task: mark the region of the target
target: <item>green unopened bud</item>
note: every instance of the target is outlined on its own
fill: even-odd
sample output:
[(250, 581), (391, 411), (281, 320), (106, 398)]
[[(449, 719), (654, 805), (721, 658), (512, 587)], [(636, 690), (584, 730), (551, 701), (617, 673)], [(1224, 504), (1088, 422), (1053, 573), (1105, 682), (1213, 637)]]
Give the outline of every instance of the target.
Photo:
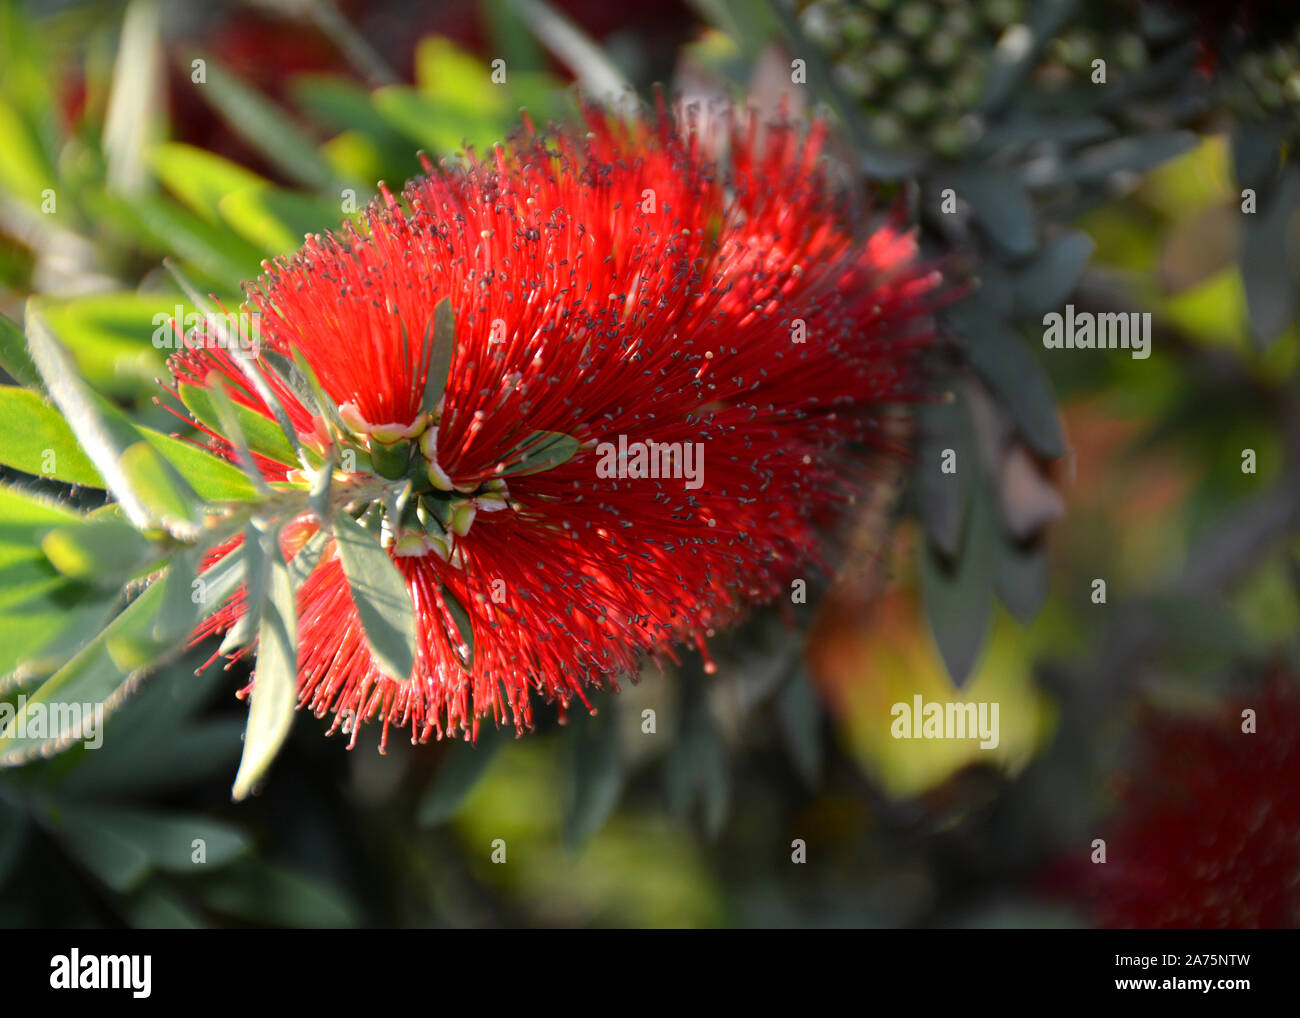
[(451, 525), (453, 532), (462, 537), (467, 535), (471, 528), (477, 513), (477, 509), (472, 502), (462, 502), (453, 510)]
[(869, 127), (872, 137), (877, 143), (886, 147), (897, 147), (905, 141), (907, 136), (906, 129), (898, 117), (886, 113), (877, 115), (871, 119)]
[(957, 8), (946, 13), (943, 22), (944, 29), (960, 42), (969, 38), (973, 35), (976, 29), (975, 20), (965, 8)]
[(845, 12), (839, 20), (839, 28), (845, 42), (851, 46), (860, 46), (870, 41), (876, 35), (876, 23), (871, 15), (860, 11), (851, 10)]
[(378, 440), (377, 437), (371, 442), (370, 453), (372, 467), (377, 474), (388, 479), (401, 479), (407, 474), (413, 444), (408, 440), (402, 439), (390, 444)]
[(444, 561), (449, 561), (453, 551), (453, 540), (451, 535), (426, 534), (425, 538), (429, 551)]
[(423, 514), (426, 532), (441, 533), (450, 529), (454, 506), (448, 499), (435, 497), (427, 497), (420, 500), (420, 509)]
[(983, 12), (986, 22), (997, 29), (1001, 29), (1019, 20), (1021, 16), (1021, 5), (1019, 0), (985, 0), (983, 7)]
[(876, 83), (874, 79), (866, 68), (857, 63), (838, 63), (833, 70), (834, 78), (843, 91), (851, 97), (858, 99), (865, 99), (873, 93)]
[(895, 23), (902, 34), (911, 38), (921, 38), (929, 32), (934, 24), (934, 15), (929, 5), (919, 0), (913, 0), (900, 9), (895, 16)]
[(390, 549), (395, 557), (424, 557), (430, 550), (426, 535), (413, 533), (406, 533), (397, 538)]
[(913, 121), (923, 120), (933, 113), (937, 106), (934, 92), (921, 81), (909, 81), (900, 88), (894, 97), (894, 106), (903, 116)]
[(904, 74), (910, 63), (910, 57), (906, 49), (894, 42), (887, 41), (873, 48), (867, 55), (867, 64), (869, 69), (885, 79), (894, 79)]
[(344, 424), (352, 431), (357, 434), (368, 434), (370, 429), (369, 423), (361, 414), (357, 407), (350, 402), (339, 405), (339, 415)]
[(960, 51), (960, 44), (956, 36), (946, 30), (940, 30), (933, 35), (926, 44), (925, 55), (927, 62), (933, 66), (939, 68), (951, 66), (956, 60)]
[(436, 461), (428, 461), (426, 473), (429, 482), (437, 491), (454, 491), (454, 485), (449, 476)]

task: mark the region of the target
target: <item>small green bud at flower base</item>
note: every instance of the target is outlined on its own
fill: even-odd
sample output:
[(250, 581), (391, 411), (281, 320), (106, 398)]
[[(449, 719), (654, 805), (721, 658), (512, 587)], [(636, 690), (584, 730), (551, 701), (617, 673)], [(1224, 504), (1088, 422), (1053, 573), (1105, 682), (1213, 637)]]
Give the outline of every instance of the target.
[(428, 533), (443, 533), (450, 529), (454, 506), (449, 500), (441, 498), (421, 499), (420, 506), (425, 515), (425, 528)]
[(425, 535), (421, 534), (407, 533), (399, 537), (392, 545), (392, 554), (396, 557), (422, 557), (428, 553), (430, 549)]
[(475, 505), (471, 502), (465, 502), (458, 505), (455, 509), (452, 516), (452, 530), (459, 536), (465, 536), (469, 533), (477, 512)]
[(422, 433), (419, 439), (419, 448), (422, 455), (428, 460), (432, 461), (436, 460), (437, 450), (437, 445), (438, 427), (434, 426), (429, 428)]
[(339, 415), (345, 425), (356, 434), (369, 434), (370, 424), (360, 413), (353, 403), (344, 403), (339, 406)]
[(401, 439), (392, 443), (386, 443), (375, 437), (371, 444), (370, 453), (373, 468), (379, 475), (388, 479), (400, 479), (406, 475), (410, 458), (412, 444), (409, 440)]
[(450, 561), (453, 548), (451, 535), (444, 536), (426, 533), (425, 542), (429, 551), (444, 561)]
[(451, 479), (441, 467), (435, 461), (429, 460), (427, 468), (427, 476), (429, 481), (435, 489), (442, 491), (450, 491), (454, 490), (454, 485)]

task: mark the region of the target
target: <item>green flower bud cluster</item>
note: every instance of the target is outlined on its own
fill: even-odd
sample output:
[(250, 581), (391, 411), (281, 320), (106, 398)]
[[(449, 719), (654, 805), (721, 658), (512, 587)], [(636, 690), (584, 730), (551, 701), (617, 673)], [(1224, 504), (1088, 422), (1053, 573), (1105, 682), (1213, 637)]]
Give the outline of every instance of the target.
[(383, 542), (399, 557), (419, 557), (432, 554), (459, 567), (461, 561), (455, 538), (467, 536), (478, 514), (511, 508), (506, 480), (495, 478), (467, 485), (454, 482), (439, 461), (438, 438), (441, 422), (441, 406), (420, 416), (410, 424), (370, 424), (349, 404), (340, 407), (340, 417), (359, 439), (367, 453), (372, 471), (381, 478), (407, 483), (406, 493), (399, 514), (389, 510)]
[(1225, 88), (1228, 103), (1239, 113), (1252, 118), (1277, 117), (1290, 121), (1293, 128), (1300, 127), (1300, 27), (1293, 33), (1242, 54), (1233, 61)]
[(979, 134), (971, 116), (987, 84), (993, 47), (1004, 30), (1024, 17), (1025, 0), (802, 0), (798, 4), (803, 32), (829, 54), (836, 83), (846, 95), (863, 105), (872, 142), (888, 149), (932, 150), (947, 156), (958, 156)]
[[(890, 149), (959, 159), (981, 135), (983, 127), (976, 111), (988, 85), (997, 43), (1033, 16), (1033, 0), (796, 0), (802, 29), (830, 58), (833, 76), (842, 92), (862, 105), (872, 143)], [(1046, 82), (1091, 82), (1095, 58), (1105, 59), (1107, 84), (1150, 63), (1146, 45), (1124, 0), (1110, 0), (1092, 6), (1049, 43), (1035, 77)]]

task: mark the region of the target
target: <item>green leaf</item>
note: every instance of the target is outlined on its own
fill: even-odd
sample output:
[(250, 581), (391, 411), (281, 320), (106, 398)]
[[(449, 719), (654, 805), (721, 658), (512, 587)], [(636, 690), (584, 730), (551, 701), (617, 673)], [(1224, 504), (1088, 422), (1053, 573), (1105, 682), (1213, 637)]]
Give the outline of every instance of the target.
[(57, 528), (49, 532), (40, 542), (41, 550), (60, 573), (71, 578), (106, 583), (117, 586), (146, 566), (156, 553), (156, 546), (125, 521), (111, 519), (96, 519)]
[(955, 560), (946, 561), (928, 543), (919, 546), (921, 587), (932, 634), (953, 681), (960, 686), (972, 672), (987, 637), (992, 616), (992, 594), (994, 578), (994, 552), (998, 535), (987, 495), (977, 488), (971, 503), (968, 535), (961, 556)]
[(205, 880), (202, 896), (211, 910), (275, 927), (310, 928), (327, 928), (351, 926), (358, 922), (358, 917), (350, 904), (330, 888), (290, 870), (251, 857), (225, 868)]
[(1050, 574), (1046, 549), (1041, 541), (1025, 544), (1016, 542), (1006, 535), (1000, 546), (995, 576), (995, 588), (1001, 600), (1015, 618), (1027, 625), (1038, 613), (1050, 593)]
[(246, 476), (234, 465), (191, 443), (141, 427), (137, 428), (145, 439), (193, 489), (200, 498), (208, 502), (235, 501), (254, 501), (259, 497), (256, 489)]
[(414, 669), (417, 632), (414, 610), (405, 579), (388, 553), (366, 529), (342, 509), (336, 511), (333, 520), (337, 549), (362, 626), (367, 643), (381, 669), (391, 678), (400, 683), (407, 683)]
[(281, 109), (206, 55), (206, 83), (193, 86), (210, 102), (238, 135), (288, 178), (313, 189), (321, 189), (330, 184), (333, 176), (328, 165), (320, 154), (313, 138)]
[(1044, 457), (1056, 459), (1065, 453), (1064, 436), (1051, 384), (1044, 369), (1020, 337), (1013, 333), (1000, 316), (969, 300), (960, 307), (951, 309), (950, 319), (962, 336), (972, 364), (1010, 413), (1022, 436)]
[(42, 384), (39, 373), (32, 362), (26, 348), (26, 340), (20, 327), (0, 314), (0, 367), (21, 385), (31, 388), (40, 388)]
[(517, 448), (523, 450), (523, 454), (517, 462), (503, 471), (504, 475), (527, 475), (551, 469), (562, 464), (574, 456), (580, 447), (579, 441), (572, 436), (558, 432), (536, 431)]
[(422, 412), (433, 412), (442, 399), (448, 384), (451, 364), (455, 349), (455, 323), (454, 312), (449, 298), (444, 297), (436, 306), (432, 326), (432, 343), (429, 349), (422, 403)]
[(315, 198), (267, 186), (260, 186), (233, 192), (220, 199), (219, 209), (223, 219), (240, 235), (272, 256), (292, 253), (303, 245), (305, 236), (338, 227), (343, 214), (339, 206), (329, 204)]
[(246, 852), (249, 846), (247, 838), (236, 828), (199, 816), (188, 816), (114, 806), (85, 805), (79, 804), (59, 804), (54, 811), (54, 830), (64, 849), (84, 863), (98, 878), (115, 891), (124, 892), (134, 888), (153, 868), (188, 875), (196, 870), (193, 841), (202, 840), (206, 866), (221, 866)]
[(313, 534), (295, 555), (289, 565), (292, 585), (296, 591), (314, 571), (319, 564), (330, 538), (329, 533), (322, 529)]
[(54, 401), (110, 491), (122, 506), (133, 525), (142, 529), (152, 526), (155, 520), (148, 507), (133, 487), (129, 476), (122, 466), (123, 453), (139, 437), (128, 424), (111, 428), (99, 412), (93, 395), (81, 380), (66, 352), (48, 331), (35, 311), (29, 306), (26, 327), (31, 355)]
[(200, 608), (193, 596), (194, 585), (197, 580), (204, 551), (201, 545), (183, 547), (172, 555), (165, 575), (158, 582), (163, 585), (163, 599), (154, 621), (153, 637), (160, 645), (169, 645), (185, 639), (200, 622)]
[(1014, 255), (1027, 255), (1035, 249), (1037, 240), (1033, 206), (1023, 185), (1006, 174), (968, 168), (957, 175), (956, 184), (958, 194), (969, 202), (973, 215), (990, 238), (1007, 253)]
[(571, 851), (578, 851), (591, 835), (600, 829), (617, 805), (623, 786), (623, 772), (619, 730), (612, 699), (605, 709), (594, 716), (575, 718), (569, 772), (569, 799), (564, 826), (565, 841)]
[(1084, 150), (1067, 165), (1068, 177), (1076, 182), (1099, 183), (1118, 172), (1143, 173), (1200, 145), (1200, 138), (1192, 131), (1169, 131), (1126, 136), (1102, 142)]
[[(238, 427), (251, 451), (284, 465), (298, 466), (298, 459), (296, 453), (277, 423), (254, 410), (232, 400), (234, 414)], [(215, 433), (224, 435), (223, 422), (210, 390), (182, 382), (178, 387), (178, 394), (182, 402), (194, 417)]]
[(140, 195), (116, 206), (115, 211), (126, 218), (157, 251), (178, 257), (201, 272), (209, 279), (232, 291), (238, 290), (243, 282), (257, 275), (263, 256), (261, 249), (248, 243), (223, 225), (212, 224), (191, 213), (175, 202), (161, 195)]
[[(481, 150), (501, 140), (505, 125), (498, 117), (459, 109), (433, 99), (408, 86), (395, 85), (378, 88), (372, 95), (372, 105), (384, 122), (422, 147), (439, 154), (449, 154), (457, 152), (467, 145)], [(488, 75), (485, 67), (484, 78)]]
[(671, 750), (665, 771), (669, 807), (676, 815), (685, 815), (697, 799), (702, 803), (705, 830), (714, 838), (720, 833), (729, 811), (730, 795), (730, 779), (726, 748), (713, 717), (704, 689), (697, 682), (684, 701), (680, 730)]
[(71, 581), (58, 574), (41, 550), (41, 538), (53, 528), (80, 525), (84, 518), (51, 502), (15, 489), (0, 486), (0, 568), (6, 580), (0, 591), (0, 676), (22, 681), (60, 663), (98, 630), (117, 594)]
[[(27, 711), (42, 704), (59, 703), (105, 704), (105, 714), (122, 698), (113, 696), (132, 681), (138, 679), (176, 649), (176, 642), (160, 642), (154, 636), (156, 618), (165, 601), (165, 585), (156, 581), (27, 697)], [(237, 564), (227, 557), (205, 571), (202, 578), (203, 614), (214, 612), (237, 588), (240, 576)], [(21, 739), (16, 736), (18, 720), (16, 716), (0, 734), (0, 762), (19, 762), (56, 748), (56, 740), (29, 733)]]
[(28, 474), (43, 476), (66, 483), (98, 488), (105, 487), (102, 478), (81, 448), (67, 423), (58, 411), (48, 405), (39, 393), (13, 386), (0, 387), (0, 418), (4, 419), (6, 432), (5, 441), (0, 444), (0, 463)]
[(295, 595), (279, 544), (278, 529), (261, 535), (262, 550), (270, 564), (270, 576), (259, 627), (258, 655), (243, 754), (232, 790), (234, 800), (244, 799), (261, 780), (290, 731), (297, 702), (298, 656), (297, 613)]
[(421, 801), (417, 811), (417, 823), (422, 827), (434, 827), (453, 819), (462, 809), (470, 794), (487, 771), (504, 740), (492, 732), (482, 736), (473, 744), (448, 744), (447, 754), (430, 786)]
[[(973, 439), (973, 428), (966, 399), (955, 392), (951, 401), (922, 405), (917, 411), (920, 439), (920, 449), (915, 470), (921, 517), (928, 540), (948, 557), (956, 556), (962, 545), (972, 482), (977, 470), (977, 449)], [(954, 473), (943, 471), (945, 454), (949, 449), (953, 455)]]
[(544, 0), (513, 0), (514, 11), (528, 26), (546, 48), (571, 71), (586, 92), (599, 99), (622, 98), (632, 90), (629, 81), (605, 53), (601, 46), (587, 35), (578, 25)]
[(1095, 242), (1084, 232), (1075, 230), (1064, 234), (1044, 249), (1028, 268), (1015, 279), (1014, 286), (1017, 309), (1026, 317), (1037, 317), (1062, 307), (1080, 279), (1095, 248)]
[(153, 446), (143, 439), (123, 451), (119, 466), (125, 478), (152, 518), (167, 524), (197, 524), (201, 500), (179, 473)]
[(110, 395), (130, 398), (156, 390), (156, 381), (166, 370), (165, 358), (172, 350), (173, 339), (170, 321), (180, 307), (181, 323), (186, 310), (181, 301), (164, 296), (144, 296), (132, 293), (114, 293), (80, 297), (68, 300), (42, 298), (38, 306), (40, 316), (73, 356), (82, 375), (96, 388)]
[[(68, 483), (97, 488), (105, 487), (104, 481), (80, 446), (64, 418), (36, 392), (12, 386), (0, 386), (0, 414), (7, 426), (6, 442), (0, 444), (0, 463), (23, 472)], [(258, 495), (247, 478), (236, 467), (191, 443), (138, 426), (136, 431), (173, 466), (205, 501), (250, 501)], [(93, 397), (94, 406), (108, 423), (120, 429), (123, 422), (129, 423), (122, 413), (102, 399)]]
[(5, 155), (0, 161), (0, 183), (6, 191), (30, 207), (40, 209), (43, 189), (57, 187), (57, 179), (40, 146), (17, 110), (0, 94), (0, 149)]
[(1027, 45), (999, 45), (993, 53), (993, 65), (980, 107), (983, 112), (991, 114), (1011, 99), (1019, 82), (1037, 63), (1042, 50), (1064, 25), (1077, 6), (1077, 0), (1038, 0), (1025, 24), (1028, 30)]
[(219, 432), (232, 446), (243, 472), (262, 497), (267, 497), (272, 491), (264, 479), (248, 445), (246, 437), (240, 424), (236, 405), (226, 392), (225, 383), (215, 371), (208, 375), (209, 388), (203, 391), (216, 414), (220, 424)]
[(245, 611), (225, 635), (218, 652), (225, 655), (242, 646), (251, 644), (257, 634), (262, 621), (271, 575), (272, 560), (266, 553), (260, 530), (251, 523), (244, 528), (242, 543), (237, 553), (243, 565), (243, 575), (245, 590)]
[(810, 788), (816, 787), (821, 780), (823, 752), (821, 733), (822, 712), (816, 695), (804, 669), (796, 666), (792, 676), (784, 685), (776, 700), (777, 715), (789, 754), (802, 778)]
[(448, 634), (448, 638), (461, 655), (466, 668), (472, 671), (475, 651), (475, 636), (471, 617), (463, 604), (447, 586), (442, 585), (440, 589), (456, 629)]
[(267, 185), (265, 179), (237, 164), (200, 148), (177, 142), (167, 142), (153, 147), (149, 153), (149, 161), (160, 181), (191, 210), (213, 224), (220, 224), (218, 204), (226, 196), (236, 192)]
[(1290, 165), (1284, 172), (1279, 183), (1260, 197), (1260, 209), (1256, 214), (1244, 216), (1240, 273), (1245, 292), (1253, 334), (1260, 346), (1266, 350), (1284, 333), (1296, 316), (1298, 281), (1288, 261), (1289, 234), (1292, 229), (1300, 203), (1300, 172)]
[(146, 185), (145, 154), (150, 137), (161, 128), (162, 110), (165, 100), (163, 93), (162, 43), (159, 6), (149, 0), (133, 0), (127, 6), (119, 38), (101, 140), (108, 189), (130, 195), (140, 193)]

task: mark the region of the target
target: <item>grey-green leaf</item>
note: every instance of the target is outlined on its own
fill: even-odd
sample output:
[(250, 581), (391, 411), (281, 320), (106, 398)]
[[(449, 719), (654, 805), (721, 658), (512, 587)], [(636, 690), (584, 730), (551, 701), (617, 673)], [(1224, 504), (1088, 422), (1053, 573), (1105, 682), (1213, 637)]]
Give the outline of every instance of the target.
[(376, 661), (387, 676), (400, 683), (408, 682), (414, 668), (417, 636), (414, 609), (405, 580), (388, 553), (368, 530), (341, 508), (333, 516), (337, 549), (364, 632), (367, 643)]
[(297, 617), (295, 595), (279, 544), (277, 530), (262, 535), (263, 551), (270, 563), (269, 580), (259, 628), (258, 655), (243, 754), (232, 790), (232, 797), (237, 800), (245, 798), (262, 779), (290, 731), (297, 699), (298, 648)]
[(455, 348), (455, 318), (450, 298), (444, 297), (435, 308), (422, 403), (422, 411), (432, 412), (443, 397), (448, 383), (451, 364)]

